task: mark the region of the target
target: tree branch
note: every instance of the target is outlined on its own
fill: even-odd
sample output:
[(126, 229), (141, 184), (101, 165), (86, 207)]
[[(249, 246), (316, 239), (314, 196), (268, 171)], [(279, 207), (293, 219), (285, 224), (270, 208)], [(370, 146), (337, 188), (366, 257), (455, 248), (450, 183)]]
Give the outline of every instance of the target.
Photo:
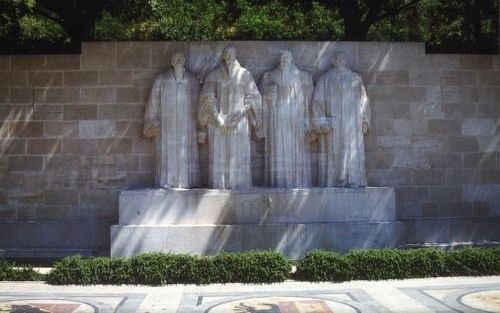
[(410, 0), (410, 1), (401, 5), (392, 7), (393, 8), (387, 9), (383, 14), (382, 11), (379, 11), (379, 14), (376, 15), (372, 21), (372, 23), (384, 19), (388, 17), (393, 16), (412, 6), (416, 5), (417, 3), (423, 1), (421, 0)]
[(61, 25), (62, 27), (62, 23), (63, 21), (61, 17), (60, 17), (52, 11), (43, 6), (38, 3), (37, 2), (34, 8), (34, 13), (35, 13), (53, 21)]

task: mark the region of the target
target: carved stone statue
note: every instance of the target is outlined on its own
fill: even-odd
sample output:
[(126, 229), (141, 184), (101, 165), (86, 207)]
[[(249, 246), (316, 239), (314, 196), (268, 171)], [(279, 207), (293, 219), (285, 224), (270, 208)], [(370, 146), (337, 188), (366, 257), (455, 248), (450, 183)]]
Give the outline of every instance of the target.
[(200, 186), (199, 159), (198, 155), (196, 118), (198, 93), (200, 88), (199, 80), (192, 74), (185, 69), (185, 56), (181, 53), (175, 53), (171, 59), (171, 69), (159, 75), (155, 81), (146, 107), (144, 133), (145, 137), (156, 137), (156, 184), (165, 188), (187, 188)]
[(334, 66), (318, 79), (313, 96), (313, 126), (316, 132), (320, 134), (319, 174), (319, 186), (326, 187), (353, 187), (366, 186), (364, 143), (363, 135), (368, 133), (370, 117), (369, 101), (361, 77), (346, 67), (346, 55), (341, 52), (335, 54), (333, 61)]
[(293, 64), (292, 54), (288, 51), (281, 51), (279, 67), (264, 74), (261, 82), (264, 99), (263, 111), (264, 121), (264, 133), (266, 140), (265, 168), (266, 172), (266, 185), (273, 187), (286, 188), (300, 188), (311, 187), (312, 183), (309, 144), (310, 139), (308, 135), (310, 131), (310, 103), (313, 91), (313, 82), (310, 74), (300, 70)]
[(206, 128), (209, 154), (209, 188), (226, 189), (247, 188), (252, 186), (252, 181), (250, 158), (251, 150), (251, 127), (257, 128), (261, 127), (262, 119), (262, 110), (261, 97), (251, 73), (240, 65), (236, 58), (236, 48), (229, 46), (223, 51), (223, 62), (206, 76), (200, 98), (200, 108), (198, 114), (200, 126)]

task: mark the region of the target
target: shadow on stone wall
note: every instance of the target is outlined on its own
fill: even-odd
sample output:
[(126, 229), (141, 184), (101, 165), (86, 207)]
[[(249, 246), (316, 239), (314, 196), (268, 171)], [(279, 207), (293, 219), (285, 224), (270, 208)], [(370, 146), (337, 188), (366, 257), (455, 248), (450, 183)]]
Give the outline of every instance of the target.
[[(182, 50), (187, 56), (189, 69), (201, 77), (216, 66), (226, 42), (93, 42), (82, 44), (82, 55), (0, 55), (0, 225), (4, 235), (0, 237), (0, 249), (26, 251), (34, 255), (59, 249), (60, 254), (75, 249), (91, 254), (106, 254), (109, 248), (109, 226), (118, 222), (118, 194), (120, 190), (153, 186), (153, 143), (141, 138), (144, 108), (154, 77), (168, 67), (171, 53)], [(436, 241), (498, 239), (498, 234), (490, 231), (489, 221), (497, 221), (499, 216), (500, 152), (499, 120), (500, 116), (500, 58), (493, 55), (425, 55), (424, 43), (340, 42), (232, 42), (237, 49), (241, 63), (253, 73), (257, 82), (264, 72), (276, 66), (280, 49), (290, 49), (299, 68), (309, 71), (315, 79), (328, 68), (333, 51), (341, 50), (347, 52), (349, 66), (362, 75), (370, 97), (373, 116), (372, 131), (365, 141), (367, 175), (370, 186), (390, 186), (396, 189), (397, 218), (408, 222), (407, 237), (416, 241)], [(252, 167), (254, 184), (263, 185), (263, 144), (252, 146)], [(432, 227), (447, 235), (422, 237)], [(299, 237), (298, 231), (286, 237), (292, 241)], [(466, 221), (474, 221), (477, 231), (469, 228)], [(313, 168), (318, 164), (313, 146)], [(202, 158), (202, 169), (206, 169), (206, 157)], [(277, 247), (284, 244), (279, 239), (274, 239)], [(221, 236), (230, 236), (226, 231), (221, 231)], [(468, 232), (470, 237), (458, 235)]]

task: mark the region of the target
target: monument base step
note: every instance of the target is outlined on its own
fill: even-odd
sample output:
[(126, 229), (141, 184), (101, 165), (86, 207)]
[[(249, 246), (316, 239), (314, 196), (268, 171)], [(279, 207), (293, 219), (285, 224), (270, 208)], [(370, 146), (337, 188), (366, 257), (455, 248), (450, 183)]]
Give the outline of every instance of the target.
[(435, 218), (431, 217), (427, 218), (410, 219), (402, 220), (405, 224), (405, 228), (407, 244), (414, 245), (453, 245), (453, 243), (466, 243), (475, 244), (485, 242), (500, 242), (500, 216), (483, 216), (481, 217), (439, 217)]
[(68, 256), (77, 255), (81, 255), (82, 257), (86, 257), (109, 256), (109, 249), (102, 249), (98, 250), (94, 249), (56, 249), (58, 248), (50, 249), (46, 248), (18, 249), (4, 249), (0, 248), (0, 258), (10, 259), (15, 260), (20, 260), (20, 263), (30, 263), (36, 260), (36, 264), (44, 261), (42, 260), (57, 260)]
[(186, 189), (148, 189), (126, 190), (121, 192), (119, 198), (119, 225), (218, 225), (295, 223), (300, 224), (334, 222), (371, 222), (392, 221), (396, 219), (394, 189), (387, 187), (368, 187), (359, 189), (339, 188), (281, 189), (277, 188), (253, 188), (242, 190)]
[(109, 228), (113, 221), (109, 220), (102, 220), (98, 221), (90, 220), (65, 220), (63, 221), (0, 221), (0, 258), (35, 258), (42, 259), (59, 258), (75, 254), (79, 254), (86, 256), (109, 255)]
[(390, 221), (388, 222), (348, 222), (326, 223), (288, 224), (254, 224), (232, 225), (127, 225), (123, 226), (117, 225), (111, 227), (111, 256), (130, 256), (147, 252), (163, 252), (201, 254), (212, 254), (224, 251), (243, 251), (255, 249), (269, 249), (281, 252), (293, 259), (298, 259), (309, 251), (316, 249), (323, 249), (339, 251), (345, 251), (358, 248), (373, 248), (398, 247), (405, 243), (404, 236), (404, 224), (400, 222)]

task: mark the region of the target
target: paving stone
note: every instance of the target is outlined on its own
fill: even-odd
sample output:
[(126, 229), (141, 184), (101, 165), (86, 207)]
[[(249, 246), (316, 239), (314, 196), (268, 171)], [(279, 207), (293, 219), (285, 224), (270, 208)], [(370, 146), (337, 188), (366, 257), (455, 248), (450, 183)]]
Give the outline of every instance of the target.
[(80, 89), (76, 88), (49, 88), (46, 92), (45, 99), (46, 103), (60, 103), (67, 104), (78, 103), (80, 98)]
[(63, 139), (63, 149), (62, 153), (67, 154), (96, 154), (98, 150), (97, 147), (97, 139)]
[(444, 86), (463, 86), (476, 85), (477, 83), (476, 72), (472, 71), (442, 71), (441, 74), (441, 79), (440, 83)]
[(8, 55), (4, 55), (0, 56), (0, 71), (9, 71), (10, 69), (10, 63), (11, 57)]
[(29, 85), (33, 87), (62, 87), (63, 83), (63, 72), (42, 71), (40, 72), (29, 72)]
[(112, 88), (82, 88), (81, 91), (80, 103), (112, 103), (116, 101), (116, 97), (115, 92)]
[(463, 153), (463, 168), (497, 168), (497, 153)]
[(451, 151), (456, 152), (474, 152), (479, 150), (479, 146), (477, 138), (473, 136), (456, 136), (452, 137), (449, 137), (449, 142)]
[(65, 86), (75, 87), (98, 86), (98, 76), (96, 71), (64, 71), (64, 82)]
[(140, 68), (149, 68), (150, 63), (150, 59), (151, 49), (149, 44), (142, 42), (117, 42), (117, 67), (121, 69)]
[(428, 121), (428, 133), (431, 135), (458, 135), (462, 134), (462, 120), (448, 119), (440, 119), (436, 120), (432, 119)]
[(377, 73), (376, 78), (376, 84), (381, 85), (408, 85), (409, 83), (409, 72), (407, 71), (385, 71)]
[(25, 172), (32, 171), (39, 171), (43, 169), (43, 157), (39, 156), (9, 156), (8, 161), (8, 167), (9, 171), (15, 171), (20, 172), (27, 171)]
[(36, 155), (37, 154), (43, 154), (50, 155), (59, 154), (61, 151), (61, 140), (59, 139), (29, 139), (28, 142), (28, 153)]
[(460, 55), (460, 68), (466, 70), (489, 70), (491, 69), (493, 64), (491, 56), (473, 55)]
[(413, 170), (412, 173), (412, 180), (413, 184), (418, 185), (441, 185), (445, 183), (445, 171), (443, 170), (436, 169), (434, 170)]
[(82, 69), (87, 70), (99, 70), (112, 68), (116, 67), (116, 42), (83, 42), (82, 45)]
[(99, 86), (132, 86), (134, 83), (134, 72), (129, 70), (122, 70), (118, 71), (118, 70), (113, 71), (107, 70), (109, 71), (101, 71), (99, 74)]
[(76, 69), (80, 69), (81, 63), (81, 56), (78, 54), (75, 54), (71, 55), (47, 55), (47, 69), (52, 70), (63, 70)]
[(11, 71), (24, 70), (42, 70), (46, 68), (47, 59), (45, 55), (18, 55), (14, 56), (11, 56)]
[(14, 137), (20, 138), (43, 137), (43, 122), (10, 122), (8, 125), (10, 135)]
[(12, 87), (28, 87), (28, 72), (0, 72), (0, 87), (5, 87), (3, 88)]
[(60, 121), (58, 122), (44, 122), (44, 137), (48, 137), (69, 138), (78, 137), (78, 121)]
[(480, 184), (480, 175), (479, 170), (475, 169), (446, 169), (446, 184), (451, 185), (459, 185)]
[(97, 105), (64, 105), (64, 120), (93, 120), (97, 119)]
[(121, 103), (140, 103), (141, 101), (141, 90), (140, 88), (132, 87), (126, 87), (122, 88), (117, 88), (116, 91), (116, 102)]

